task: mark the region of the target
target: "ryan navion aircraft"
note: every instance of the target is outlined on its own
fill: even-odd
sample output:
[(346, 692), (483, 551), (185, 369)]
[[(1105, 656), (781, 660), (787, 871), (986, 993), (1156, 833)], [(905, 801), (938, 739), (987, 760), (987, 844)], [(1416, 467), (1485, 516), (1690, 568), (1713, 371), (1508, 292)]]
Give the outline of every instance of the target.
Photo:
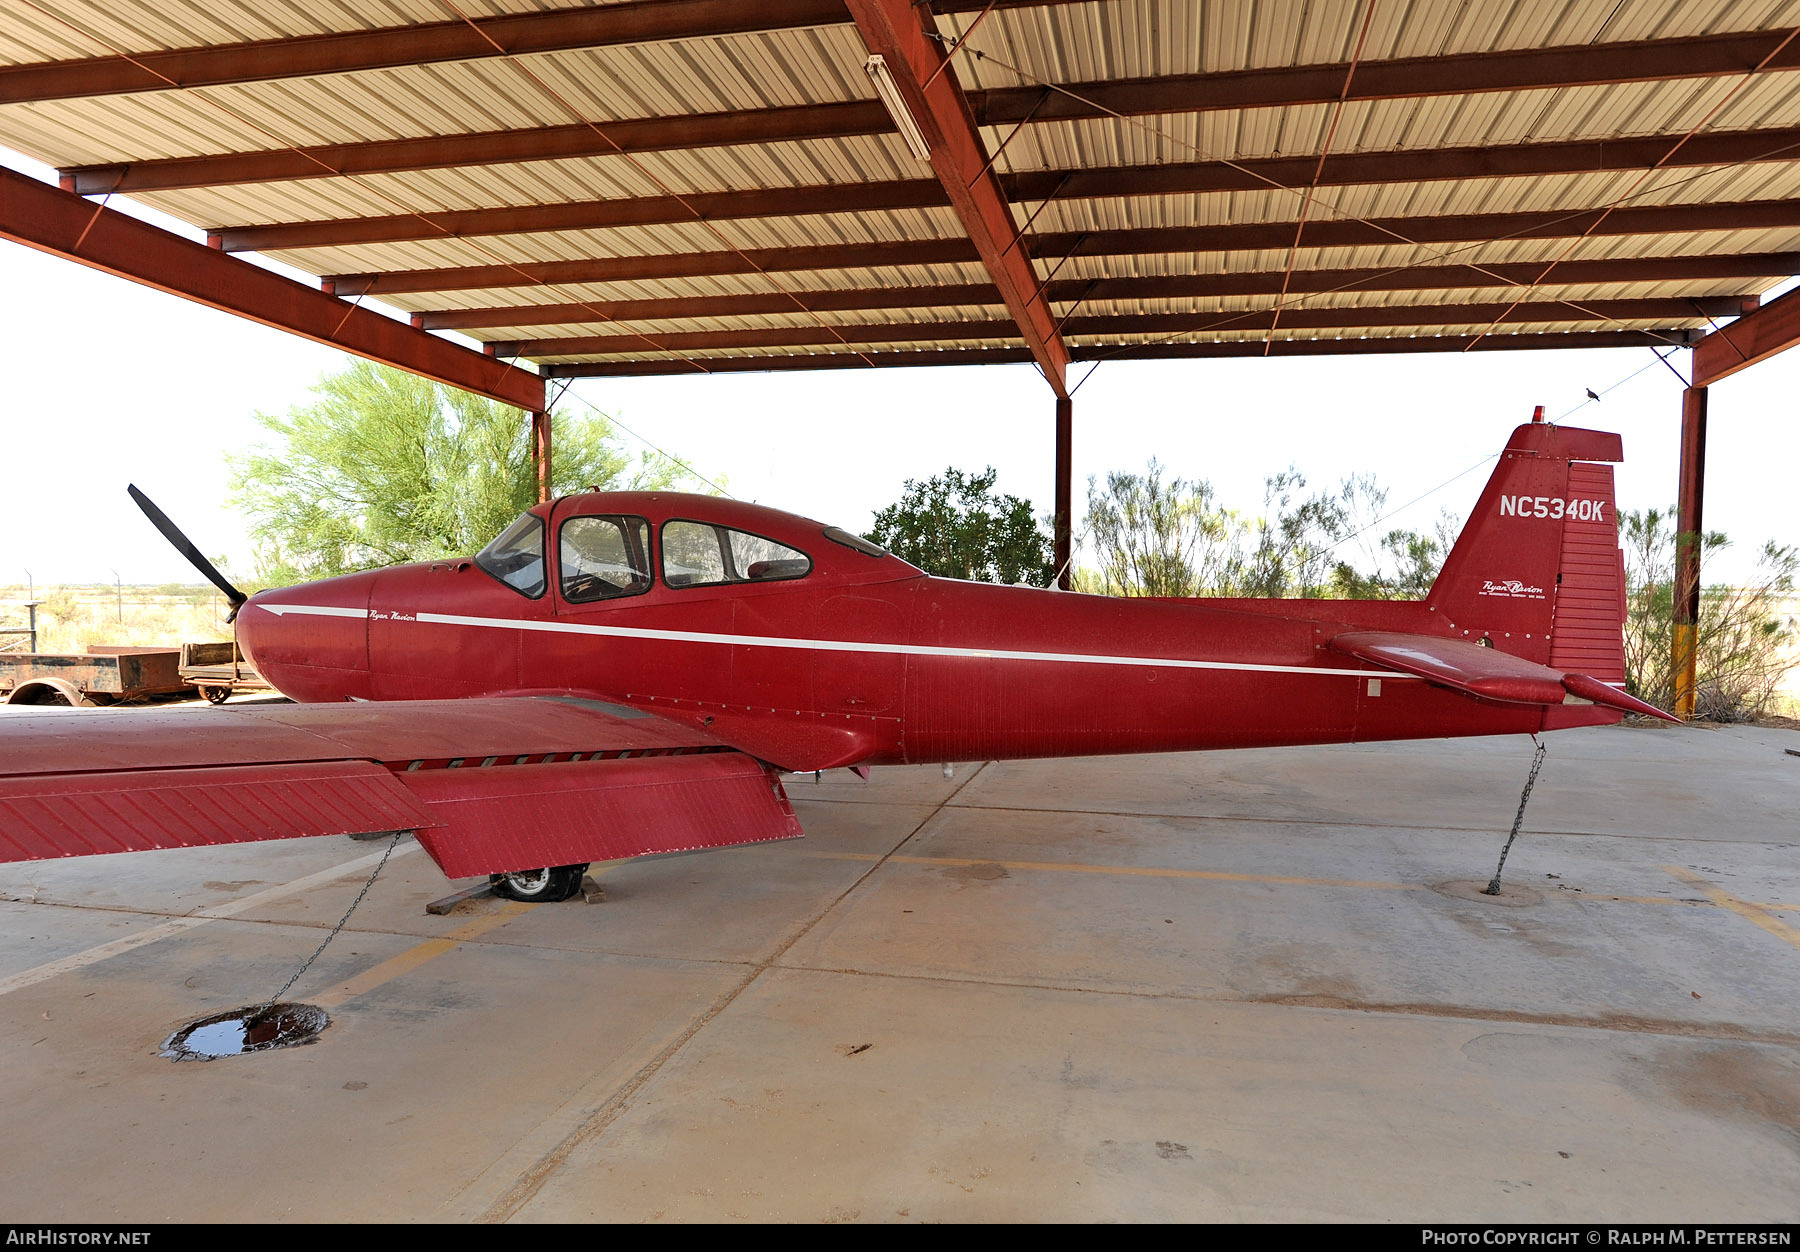
[(1624, 710), (1664, 716), (1622, 691), (1625, 582), (1612, 496), (1618, 435), (1533, 422), (1515, 429), (1469, 521), (1426, 600), (1122, 599), (938, 579), (848, 533), (770, 508), (675, 493), (583, 493), (531, 508), (474, 558), (394, 567), (242, 597), (177, 534), (176, 543), (237, 600), (236, 637), (259, 672), (296, 704), (195, 712), (122, 711), (0, 719), (0, 859), (17, 860), (337, 834), (411, 830), (448, 877), (490, 875), (514, 899), (566, 899), (590, 861), (797, 837), (801, 833), (779, 775), (842, 767), (1523, 733), (1616, 722)]

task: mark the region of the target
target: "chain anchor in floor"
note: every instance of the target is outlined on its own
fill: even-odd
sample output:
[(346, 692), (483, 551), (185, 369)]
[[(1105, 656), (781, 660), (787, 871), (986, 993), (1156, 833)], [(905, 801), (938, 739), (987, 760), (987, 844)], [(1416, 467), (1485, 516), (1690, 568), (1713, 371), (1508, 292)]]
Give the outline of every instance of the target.
[(1495, 874), (1482, 893), (1493, 897), (1500, 894), (1502, 873), (1507, 856), (1520, 830), (1527, 803), (1537, 778), (1546, 753), (1546, 743), (1534, 735), (1535, 751), (1510, 834), (1502, 850)]

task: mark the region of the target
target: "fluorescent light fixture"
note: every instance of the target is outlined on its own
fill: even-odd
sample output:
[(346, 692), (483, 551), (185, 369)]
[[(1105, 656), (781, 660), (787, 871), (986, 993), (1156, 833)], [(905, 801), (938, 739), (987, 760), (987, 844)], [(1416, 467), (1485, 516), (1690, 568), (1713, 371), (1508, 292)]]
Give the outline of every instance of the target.
[(911, 152), (918, 161), (925, 162), (930, 160), (930, 146), (892, 76), (883, 56), (878, 54), (869, 56), (864, 66), (865, 71)]

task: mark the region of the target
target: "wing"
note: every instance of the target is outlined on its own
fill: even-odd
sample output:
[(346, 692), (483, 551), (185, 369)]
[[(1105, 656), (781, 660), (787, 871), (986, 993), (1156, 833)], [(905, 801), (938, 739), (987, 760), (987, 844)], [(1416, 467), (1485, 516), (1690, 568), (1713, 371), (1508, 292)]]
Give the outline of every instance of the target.
[(410, 830), (451, 878), (796, 837), (801, 833), (775, 770), (715, 737), (630, 707), (574, 697), (509, 698), (42, 714), (0, 718), (0, 862), (325, 835)]
[(1584, 702), (1680, 722), (1663, 711), (1587, 674), (1568, 673), (1465, 640), (1392, 632), (1352, 632), (1334, 637), (1328, 645), (1335, 650), (1374, 664), (1398, 670), (1483, 700), (1551, 706)]

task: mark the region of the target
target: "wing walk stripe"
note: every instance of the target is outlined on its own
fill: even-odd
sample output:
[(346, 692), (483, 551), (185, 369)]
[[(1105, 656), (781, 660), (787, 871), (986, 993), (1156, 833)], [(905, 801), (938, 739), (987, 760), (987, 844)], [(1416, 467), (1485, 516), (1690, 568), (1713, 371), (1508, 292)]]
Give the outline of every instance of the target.
[[(654, 640), (805, 650), (1108, 665), (1144, 665), (1186, 669), (1411, 679), (1417, 676), (1388, 670), (1311, 667), (1148, 657), (890, 644), (592, 625), (582, 623), (500, 619), (421, 612), (413, 620), (423, 623)], [(295, 604), (255, 605), (277, 615), (288, 613), (341, 617), (369, 617), (369, 610)]]

